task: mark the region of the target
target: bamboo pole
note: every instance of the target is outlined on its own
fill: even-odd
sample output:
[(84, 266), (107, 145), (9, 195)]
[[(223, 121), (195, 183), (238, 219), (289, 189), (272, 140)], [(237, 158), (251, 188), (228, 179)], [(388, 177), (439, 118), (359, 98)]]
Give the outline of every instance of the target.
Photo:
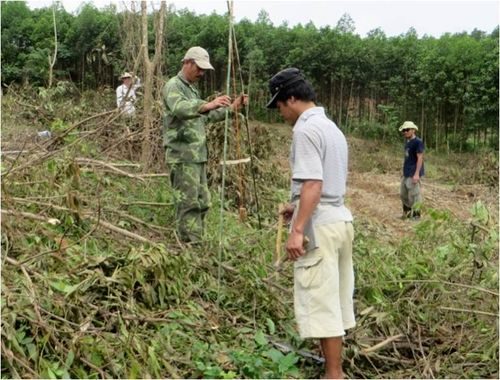
[(281, 250), (282, 235), (283, 229), (284, 215), (283, 217), (284, 205), (280, 202), (278, 209), (278, 221), (277, 232), (275, 250), (275, 258), (274, 265), (276, 268), (280, 265), (281, 261)]

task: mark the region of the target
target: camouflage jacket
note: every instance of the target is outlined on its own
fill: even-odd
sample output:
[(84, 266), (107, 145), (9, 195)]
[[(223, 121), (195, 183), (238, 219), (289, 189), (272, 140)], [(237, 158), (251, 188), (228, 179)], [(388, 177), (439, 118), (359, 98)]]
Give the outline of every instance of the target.
[(167, 81), (163, 89), (163, 99), (165, 110), (163, 125), (163, 144), (166, 149), (166, 162), (170, 164), (174, 163), (187, 162), (199, 163), (206, 162), (208, 158), (207, 145), (207, 138), (205, 128), (206, 124), (223, 120), (225, 118), (226, 108), (221, 108), (201, 114), (197, 111), (207, 102), (201, 99), (198, 90), (186, 80), (181, 71), (176, 76)]

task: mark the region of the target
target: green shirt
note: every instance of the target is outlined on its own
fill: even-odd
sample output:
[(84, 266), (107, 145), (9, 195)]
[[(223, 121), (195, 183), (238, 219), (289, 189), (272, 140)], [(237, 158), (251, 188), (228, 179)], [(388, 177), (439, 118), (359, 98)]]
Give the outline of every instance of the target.
[(166, 162), (171, 164), (174, 163), (201, 163), (208, 161), (207, 140), (205, 128), (207, 123), (222, 121), (225, 117), (227, 108), (220, 108), (202, 114), (198, 111), (207, 102), (201, 99), (198, 90), (186, 80), (181, 71), (174, 77), (167, 81), (163, 89), (163, 99), (165, 110), (163, 129), (163, 144), (166, 149)]

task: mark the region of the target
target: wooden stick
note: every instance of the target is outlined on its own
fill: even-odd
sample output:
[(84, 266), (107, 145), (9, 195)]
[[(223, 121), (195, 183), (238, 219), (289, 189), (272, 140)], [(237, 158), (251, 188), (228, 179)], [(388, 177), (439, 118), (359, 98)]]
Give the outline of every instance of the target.
[(473, 310), (456, 308), (441, 306), (439, 306), (440, 309), (445, 310), (461, 312), (477, 314), (489, 316), (492, 316), (498, 318), (499, 316), (500, 315), (496, 313), (484, 312), (486, 311)]
[(171, 175), (167, 173), (147, 173), (145, 174), (140, 174), (139, 177), (143, 178), (160, 177), (168, 177)]
[[(417, 280), (402, 279), (398, 280), (385, 281), (384, 283), (430, 283), (428, 284), (434, 283), (443, 284), (471, 289), (490, 294), (499, 297), (499, 293), (491, 290), (475, 286), (460, 283), (456, 283), (442, 280), (438, 279), (434, 280)], [(362, 287), (364, 288), (373, 286), (371, 284), (368, 284)]]
[(55, 218), (48, 218), (35, 214), (27, 212), (16, 211), (3, 209), (1, 211), (2, 215), (3, 214), (15, 216), (20, 216), (31, 219), (35, 220), (49, 223), (54, 225), (59, 224), (61, 224), (59, 220)]
[(86, 158), (76, 158), (76, 162), (80, 164), (100, 165), (101, 166), (105, 167), (117, 173), (128, 177), (137, 179), (144, 182), (144, 179), (139, 176), (129, 173), (120, 169), (119, 169), (113, 165), (105, 162)]
[(33, 152), (26, 150), (13, 150), (11, 151), (4, 151), (0, 152), (1, 155), (11, 155), (26, 154), (30, 154)]
[(125, 202), (121, 204), (126, 206), (133, 205), (153, 206), (173, 206), (173, 203), (157, 202), (136, 201), (131, 202)]
[(169, 231), (173, 231), (174, 229), (172, 228), (168, 228), (149, 223), (141, 219), (134, 216), (121, 211), (109, 208), (105, 208), (105, 210), (111, 212), (116, 213), (121, 216), (129, 219), (140, 224), (141, 224), (154, 230)]
[(277, 267), (281, 261), (281, 247), (282, 235), (284, 216), (283, 217), (284, 205), (280, 202), (278, 209), (278, 223), (276, 240), (275, 253), (275, 267)]
[(364, 349), (361, 350), (361, 353), (366, 354), (373, 352), (400, 338), (404, 337), (404, 334), (399, 334), (388, 338), (381, 342), (371, 347)]
[[(288, 260), (288, 256), (286, 255), (284, 256), (282, 256), (279, 260), (275, 262), (274, 266), (277, 272), (280, 272), (283, 268), (283, 264)], [(309, 239), (306, 235), (305, 237), (304, 235), (303, 246), (305, 250), (310, 240)]]
[(140, 241), (144, 243), (148, 243), (154, 245), (156, 245), (156, 243), (144, 237), (126, 230), (119, 227), (115, 226), (108, 222), (101, 220), (97, 220), (97, 219), (93, 217), (89, 217), (89, 219), (93, 220), (94, 222), (98, 222), (99, 224), (107, 229), (118, 233), (133, 239), (136, 240)]
[[(234, 165), (242, 163), (246, 163), (250, 162), (250, 158), (248, 157), (249, 158), (245, 158), (234, 160), (226, 160), (225, 163), (227, 165)], [(224, 161), (221, 160), (219, 164), (222, 165), (224, 164)]]

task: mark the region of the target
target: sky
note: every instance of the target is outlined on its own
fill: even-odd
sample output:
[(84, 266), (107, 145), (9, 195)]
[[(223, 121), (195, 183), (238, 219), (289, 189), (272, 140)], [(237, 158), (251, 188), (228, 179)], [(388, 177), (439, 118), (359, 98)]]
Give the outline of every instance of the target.
[[(256, 0), (235, 0), (233, 4), (235, 22), (245, 18), (253, 22), (257, 19), (260, 10), (266, 10), (273, 25), (278, 26), (285, 22), (290, 26), (312, 22), (316, 27), (328, 26), (335, 27), (338, 21), (345, 13), (349, 14), (354, 21), (356, 33), (363, 37), (370, 31), (380, 27), (387, 36), (395, 36), (406, 33), (412, 26), (420, 37), (426, 35), (438, 37), (447, 32), (451, 33), (470, 32), (476, 28), (490, 34), (498, 24), (500, 16), (499, 1), (489, 1), (441, 0), (435, 1), (413, 0), (395, 0), (391, 1), (359, 0), (344, 1), (336, 0), (270, 0), (266, 1)], [(215, 11), (218, 14), (225, 14), (227, 10), (227, 2), (222, 0), (167, 0), (167, 5), (173, 4), (177, 10), (187, 8), (197, 14), (209, 14)], [(71, 0), (63, 0), (62, 3), (67, 12), (76, 13), (83, 2)], [(52, 5), (52, 0), (33, 0), (26, 2), (30, 8), (44, 7)], [(112, 3), (119, 7), (124, 1), (108, 0), (93, 0), (94, 5), (99, 8)]]

